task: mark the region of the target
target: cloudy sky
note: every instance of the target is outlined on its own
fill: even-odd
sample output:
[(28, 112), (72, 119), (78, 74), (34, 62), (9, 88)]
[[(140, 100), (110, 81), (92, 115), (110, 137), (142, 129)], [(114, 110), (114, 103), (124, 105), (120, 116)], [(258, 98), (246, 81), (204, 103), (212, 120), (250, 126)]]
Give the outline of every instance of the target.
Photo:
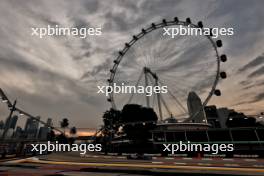
[[(139, 0), (135, 1), (123, 0), (104, 1), (94, 0), (60, 0), (56, 1), (48, 0), (0, 0), (0, 7), (0, 86), (12, 100), (17, 99), (19, 107), (34, 115), (40, 115), (44, 121), (48, 116), (54, 118), (55, 124), (64, 117), (69, 118), (71, 124), (83, 128), (94, 128), (101, 124), (101, 117), (104, 111), (110, 107), (104, 95), (98, 95), (96, 85), (101, 84), (108, 78), (112, 62), (117, 55), (117, 51), (130, 39), (132, 35), (139, 32), (141, 28), (164, 18), (171, 19), (176, 16), (183, 20), (190, 17), (194, 23), (203, 20), (205, 27), (234, 27), (234, 35), (221, 37), (225, 46), (219, 51), (228, 55), (228, 62), (223, 65), (222, 69), (226, 71), (229, 77), (228, 79), (219, 83), (218, 87), (222, 90), (223, 96), (212, 98), (209, 104), (215, 104), (219, 107), (227, 106), (249, 114), (259, 113), (264, 110), (264, 16), (264, 0), (224, 0), (220, 1), (208, 0)], [(84, 39), (72, 36), (48, 37), (41, 39), (31, 35), (31, 27), (44, 27), (48, 25), (56, 25), (68, 27), (102, 27), (102, 36), (89, 36)], [(0, 104), (0, 119), (4, 119), (7, 114), (6, 106)]]

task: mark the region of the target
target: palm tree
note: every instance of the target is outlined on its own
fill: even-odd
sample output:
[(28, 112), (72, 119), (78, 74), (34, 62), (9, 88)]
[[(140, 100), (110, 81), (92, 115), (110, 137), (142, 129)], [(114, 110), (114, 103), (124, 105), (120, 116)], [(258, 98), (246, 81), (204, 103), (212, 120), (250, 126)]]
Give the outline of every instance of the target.
[(63, 128), (64, 130), (64, 135), (65, 137), (65, 127), (66, 129), (69, 125), (69, 120), (67, 118), (63, 118), (63, 119), (60, 123), (61, 128)]
[(68, 138), (69, 144), (71, 144), (72, 145), (75, 141), (76, 136), (75, 135), (77, 132), (77, 128), (75, 127), (71, 127), (70, 132), (71, 136), (72, 137)]
[(70, 134), (73, 135), (75, 135), (77, 132), (77, 128), (76, 127), (72, 127), (70, 130)]

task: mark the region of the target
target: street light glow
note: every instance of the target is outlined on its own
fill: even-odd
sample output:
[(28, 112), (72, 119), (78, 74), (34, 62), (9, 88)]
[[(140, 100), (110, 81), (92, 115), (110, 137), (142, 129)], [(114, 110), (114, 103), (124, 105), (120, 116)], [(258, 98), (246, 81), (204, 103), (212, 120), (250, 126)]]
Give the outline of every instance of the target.
[(3, 103), (7, 103), (9, 101), (5, 99), (2, 100)]

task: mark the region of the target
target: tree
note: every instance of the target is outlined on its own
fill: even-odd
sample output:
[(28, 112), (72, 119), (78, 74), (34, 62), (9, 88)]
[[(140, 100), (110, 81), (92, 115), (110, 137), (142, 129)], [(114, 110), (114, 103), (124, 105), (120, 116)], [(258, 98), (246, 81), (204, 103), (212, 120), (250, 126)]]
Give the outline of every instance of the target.
[(64, 135), (65, 137), (65, 127), (66, 129), (69, 125), (69, 122), (67, 118), (63, 118), (63, 119), (60, 123), (61, 128), (63, 128), (64, 130)]
[(77, 132), (77, 128), (75, 127), (71, 127), (70, 132), (71, 137), (69, 139), (68, 137), (69, 144), (73, 145), (72, 144), (75, 142), (75, 138), (74, 134), (75, 136)]
[(72, 127), (70, 130), (70, 134), (73, 135), (74, 135), (78, 132), (77, 131), (76, 127)]
[(117, 110), (115, 110), (111, 108), (111, 109), (105, 112), (103, 116), (104, 128), (104, 130), (109, 131), (111, 131), (115, 133), (117, 132), (120, 126), (120, 116), (121, 112)]
[(123, 109), (121, 113), (121, 121), (124, 125), (123, 127), (123, 131), (126, 135), (129, 140), (131, 140), (135, 147), (133, 148), (135, 149), (137, 153), (143, 153), (147, 150), (150, 148), (148, 148), (149, 140), (148, 140), (151, 136), (151, 135), (150, 131), (156, 127), (156, 125), (158, 118), (156, 114), (152, 108), (144, 107), (141, 106), (136, 104), (128, 104), (123, 107)]
[(101, 130), (103, 138), (102, 137), (103, 147), (105, 151), (105, 154), (107, 154), (109, 148), (108, 147), (108, 146), (115, 134), (117, 134), (118, 130), (120, 126), (120, 118), (121, 112), (117, 110), (111, 108), (111, 109), (105, 112), (103, 116), (103, 120), (104, 124)]

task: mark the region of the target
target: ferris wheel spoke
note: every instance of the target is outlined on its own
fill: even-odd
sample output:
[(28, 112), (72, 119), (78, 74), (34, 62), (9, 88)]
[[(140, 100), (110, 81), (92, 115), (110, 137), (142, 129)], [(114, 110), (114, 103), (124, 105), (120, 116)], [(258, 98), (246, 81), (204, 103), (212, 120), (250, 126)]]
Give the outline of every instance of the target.
[[(184, 87), (178, 83), (173, 82), (173, 80), (166, 77), (160, 76), (159, 76), (164, 83), (165, 85), (170, 86), (170, 85), (174, 86), (180, 90), (182, 92), (186, 93), (186, 89), (184, 89)], [(182, 87), (179, 87), (180, 86)]]
[[(136, 83), (135, 87), (137, 88), (139, 83), (143, 76), (143, 71), (141, 71), (140, 75)], [(130, 103), (134, 95), (134, 92), (133, 92), (130, 97), (127, 104), (131, 104)]]
[[(170, 114), (170, 110), (169, 110), (167, 105), (166, 103), (162, 98), (161, 94), (159, 93), (155, 94), (157, 97), (157, 103), (159, 115), (161, 120), (163, 120), (163, 113), (162, 109), (163, 109), (161, 105), (161, 103), (163, 104), (165, 109), (166, 109), (169, 114)], [(157, 79), (153, 80), (155, 79), (151, 76), (149, 75), (147, 75), (152, 83), (152, 84), (156, 86), (158, 85), (158, 81)]]
[(142, 67), (142, 63), (138, 63), (137, 59), (138, 59), (139, 56), (135, 54), (135, 50), (134, 52), (135, 49), (130, 49), (132, 50), (128, 51), (129, 53), (127, 54), (131, 55), (131, 58), (133, 59), (130, 59), (134, 61), (133, 64), (130, 65), (133, 65), (138, 67), (138, 68)]
[[(164, 76), (159, 76), (163, 79), (161, 80), (167, 80), (166, 84), (167, 83), (171, 83), (172, 80), (176, 80), (175, 82), (177, 87), (177, 84), (179, 87), (179, 85), (188, 87), (192, 87), (197, 83), (202, 82), (200, 81), (205, 82), (203, 80), (205, 79), (203, 78), (197, 77), (193, 77), (196, 79), (192, 79), (190, 80), (186, 79), (186, 76), (180, 77), (174, 77), (170, 75), (164, 75), (166, 76), (162, 75)], [(206, 77), (206, 80), (208, 80), (212, 83), (213, 81), (210, 80), (214, 78), (215, 77)]]
[[(172, 92), (175, 93), (177, 95), (179, 95), (179, 99), (184, 99), (184, 95), (185, 97), (188, 93), (188, 91), (187, 90), (182, 88), (183, 87), (178, 87), (178, 85), (174, 83), (171, 83), (172, 86), (169, 87), (174, 87), (175, 90)], [(165, 82), (164, 84), (166, 84)]]
[[(167, 101), (165, 101), (163, 96), (162, 94), (158, 94), (160, 95), (161, 104), (162, 103), (164, 108), (162, 109), (165, 109), (168, 114), (168, 116), (171, 116), (172, 115), (172, 111), (170, 109), (170, 105), (169, 107)], [(176, 107), (179, 107), (179, 110), (182, 112), (180, 113), (185, 113), (183, 114), (187, 113), (185, 109), (178, 99), (170, 92), (170, 96), (172, 96), (174, 100), (175, 98), (176, 100)], [(153, 85), (154, 83), (154, 82), (151, 78)], [(160, 84), (162, 83), (158, 80), (158, 81)]]
[[(186, 75), (179, 76), (175, 76), (171, 74), (164, 74), (159, 77), (162, 77), (163, 79), (167, 79), (169, 78), (173, 79), (173, 78), (178, 80), (176, 81), (182, 83), (183, 81), (183, 84), (189, 85), (188, 82), (188, 76)], [(195, 84), (195, 80), (196, 79), (196, 83), (197, 81), (198, 83), (201, 79), (202, 80), (203, 76), (202, 78), (199, 74), (198, 76), (192, 76), (190, 77), (194, 78), (196, 78), (191, 80), (189, 81), (191, 81), (191, 85), (193, 85), (194, 82)], [(215, 78), (212, 76), (208, 77), (207, 76), (207, 80), (209, 78)], [(200, 79), (198, 79), (199, 77)]]
[(142, 65), (140, 65), (136, 62), (132, 64), (132, 63), (129, 64), (125, 63), (119, 67), (120, 71), (122, 69), (123, 70), (127, 70), (125, 71), (130, 70), (133, 68), (136, 70), (139, 70), (141, 66)]
[[(180, 52), (175, 56), (171, 58), (177, 57), (170, 62), (165, 62), (163, 63), (163, 67), (169, 66), (170, 70), (171, 69), (173, 68), (178, 70), (181, 69), (187, 70), (185, 69), (191, 67), (192, 69), (195, 65), (197, 61), (197, 59), (194, 59), (198, 57), (195, 55), (190, 55), (189, 52), (185, 51), (186, 52)], [(177, 58), (185, 58), (179, 61)], [(204, 60), (204, 56), (205, 55), (201, 56)]]
[[(161, 56), (160, 55), (162, 47), (163, 46), (164, 47), (162, 44), (162, 42), (158, 42), (158, 46), (157, 46), (154, 58), (154, 62), (153, 60), (154, 64), (155, 65), (159, 65), (160, 64), (160, 60)], [(162, 36), (160, 34), (160, 36), (162, 40)], [(156, 56), (157, 55), (159, 56)]]
[[(169, 66), (170, 70), (169, 71), (174, 73), (178, 73), (187, 72), (189, 70), (196, 71), (196, 72), (200, 71), (215, 72), (215, 70), (210, 70), (210, 67), (211, 69), (214, 63), (216, 68), (216, 66), (215, 61), (210, 61), (212, 62), (201, 63), (185, 65), (183, 68), (183, 66), (181, 67), (174, 67), (174, 68), (170, 65), (168, 64), (167, 66), (163, 67), (165, 66), (162, 67), (165, 68)], [(158, 71), (159, 72), (162, 72), (160, 71), (159, 70), (158, 68)], [(168, 71), (166, 70), (168, 69), (164, 70), (164, 71)], [(162, 68), (161, 66), (160, 68)], [(176, 64), (177, 66), (177, 63)]]
[[(182, 109), (184, 113), (187, 113), (187, 111), (177, 98), (176, 98), (170, 90), (169, 88), (168, 91), (168, 92), (177, 103)], [(161, 85), (164, 85), (160, 80), (159, 81)]]
[[(184, 87), (188, 88), (193, 86), (193, 84), (188, 82), (186, 79), (182, 78), (178, 78), (176, 82), (178, 84), (182, 86), (186, 86)], [(162, 77), (163, 80), (167, 80), (169, 82), (173, 80), (171, 78), (167, 78), (171, 76), (169, 76), (165, 77)]]
[(148, 35), (144, 37), (150, 36), (149, 37), (149, 41), (147, 42), (145, 37), (144, 42), (144, 44), (147, 45), (147, 48), (145, 48), (147, 56), (149, 57), (147, 57), (148, 61), (147, 59), (147, 64), (146, 66), (150, 67), (152, 63), (153, 59), (152, 61), (153, 57), (152, 59), (153, 53), (153, 49), (155, 45), (154, 43), (153, 34), (149, 33), (150, 34), (146, 34)]
[(144, 61), (144, 66), (148, 66), (149, 65), (148, 61), (149, 63), (149, 57), (148, 59), (147, 51), (149, 50), (149, 46), (152, 46), (150, 45), (147, 47), (143, 48), (146, 50), (144, 52), (142, 46), (138, 47), (137, 48), (139, 52), (138, 56), (139, 55), (144, 57), (143, 63)]
[(162, 95), (160, 93), (160, 98), (168, 114), (169, 117), (170, 115), (171, 117), (172, 113), (167, 104)]
[[(146, 66), (150, 67), (152, 62), (153, 57), (152, 59), (153, 53), (153, 49), (154, 45), (149, 45), (148, 50), (147, 48), (148, 60), (148, 65)], [(153, 42), (153, 35), (149, 35), (151, 36), (151, 40), (150, 38), (151, 42)]]
[(156, 96), (153, 96), (152, 108), (153, 107), (154, 108)]

